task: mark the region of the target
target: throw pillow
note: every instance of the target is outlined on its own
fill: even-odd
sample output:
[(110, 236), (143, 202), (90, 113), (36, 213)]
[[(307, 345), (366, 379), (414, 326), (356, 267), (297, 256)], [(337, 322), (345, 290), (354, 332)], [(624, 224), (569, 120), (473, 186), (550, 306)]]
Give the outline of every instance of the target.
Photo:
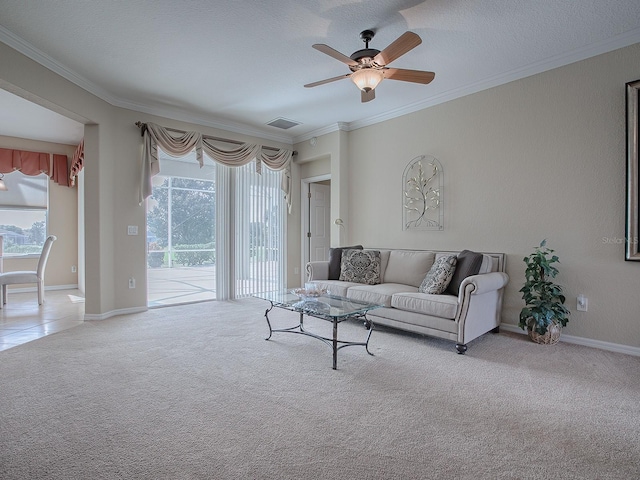
[(357, 249), (362, 250), (364, 246), (360, 245), (355, 245), (357, 246), (334, 248), (329, 248), (329, 269), (328, 280), (338, 280), (340, 276), (342, 252), (347, 249)]
[(449, 256), (443, 256), (436, 260), (419, 287), (419, 292), (431, 294), (441, 294), (446, 290), (456, 269), (457, 258), (454, 254)]
[(457, 265), (453, 277), (448, 285), (447, 292), (454, 295), (458, 295), (460, 286), (463, 280), (469, 276), (478, 274), (482, 263), (483, 258), (482, 254), (467, 250), (464, 250), (457, 255)]
[(380, 283), (381, 261), (380, 251), (370, 250), (347, 249), (342, 252), (341, 270), (339, 280), (343, 281), (373, 285)]

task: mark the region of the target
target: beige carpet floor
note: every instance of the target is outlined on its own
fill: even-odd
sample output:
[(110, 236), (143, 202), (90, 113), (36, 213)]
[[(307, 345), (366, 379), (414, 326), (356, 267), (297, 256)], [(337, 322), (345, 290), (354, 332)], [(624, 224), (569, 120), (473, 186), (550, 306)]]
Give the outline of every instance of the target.
[[(0, 479), (565, 479), (640, 479), (640, 358), (569, 344), (542, 347), (517, 334), (488, 334), (471, 343), (466, 356), (457, 355), (452, 342), (379, 328), (372, 333), (370, 348), (375, 356), (367, 355), (362, 347), (348, 347), (338, 353), (338, 371), (331, 370), (331, 348), (313, 338), (280, 333), (265, 341), (268, 331), (264, 317), (266, 302), (250, 299), (232, 302), (213, 302), (161, 309), (92, 322), (0, 352)], [(340, 333), (356, 341), (365, 338), (366, 330), (356, 321), (340, 324)], [(276, 326), (289, 326), (297, 322), (296, 314), (275, 309), (270, 316)], [(309, 319), (306, 327), (329, 335), (330, 323)]]

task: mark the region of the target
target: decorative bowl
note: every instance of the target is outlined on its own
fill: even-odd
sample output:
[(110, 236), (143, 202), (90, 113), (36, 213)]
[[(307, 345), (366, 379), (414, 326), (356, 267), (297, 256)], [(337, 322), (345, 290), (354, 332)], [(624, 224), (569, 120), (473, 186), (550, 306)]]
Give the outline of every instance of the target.
[(314, 286), (313, 287), (301, 288), (296, 288), (291, 290), (291, 294), (292, 293), (303, 299), (311, 298), (315, 298), (319, 297), (328, 293), (328, 290), (325, 288), (321, 288)]

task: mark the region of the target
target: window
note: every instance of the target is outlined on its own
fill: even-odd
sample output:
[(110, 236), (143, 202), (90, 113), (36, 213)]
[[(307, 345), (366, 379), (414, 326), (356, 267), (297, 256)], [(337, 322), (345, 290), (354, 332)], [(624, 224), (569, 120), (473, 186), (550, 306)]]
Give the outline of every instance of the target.
[(216, 163), (207, 157), (204, 165), (201, 169), (196, 161), (194, 152), (182, 158), (171, 158), (159, 149), (161, 173), (153, 178), (153, 194), (147, 201), (148, 285), (148, 302), (150, 306), (190, 302), (203, 300), (237, 298), (262, 291), (284, 288), (284, 236), (286, 205), (280, 185), (281, 174), (264, 167), (261, 175), (256, 174), (254, 162), (241, 167), (227, 167)]
[(0, 235), (4, 236), (3, 249), (3, 255), (10, 256), (32, 254), (40, 254), (47, 235), (47, 222), (48, 190), (49, 177), (45, 174), (34, 176), (27, 176), (18, 171), (5, 174), (4, 179), (7, 189), (0, 197)]

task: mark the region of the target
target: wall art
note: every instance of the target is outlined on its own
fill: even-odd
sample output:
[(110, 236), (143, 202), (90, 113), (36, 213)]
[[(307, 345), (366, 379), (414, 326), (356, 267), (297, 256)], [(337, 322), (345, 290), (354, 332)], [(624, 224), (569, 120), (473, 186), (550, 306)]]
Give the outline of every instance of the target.
[(440, 162), (434, 157), (430, 155), (422, 155), (411, 160), (405, 169), (403, 175), (403, 230), (443, 230), (443, 171)]
[(625, 259), (629, 261), (640, 261), (640, 247), (639, 243), (640, 231), (639, 217), (640, 213), (640, 198), (639, 194), (640, 166), (639, 151), (640, 117), (640, 79), (626, 84), (626, 125), (627, 147), (627, 164), (626, 205), (626, 244)]

